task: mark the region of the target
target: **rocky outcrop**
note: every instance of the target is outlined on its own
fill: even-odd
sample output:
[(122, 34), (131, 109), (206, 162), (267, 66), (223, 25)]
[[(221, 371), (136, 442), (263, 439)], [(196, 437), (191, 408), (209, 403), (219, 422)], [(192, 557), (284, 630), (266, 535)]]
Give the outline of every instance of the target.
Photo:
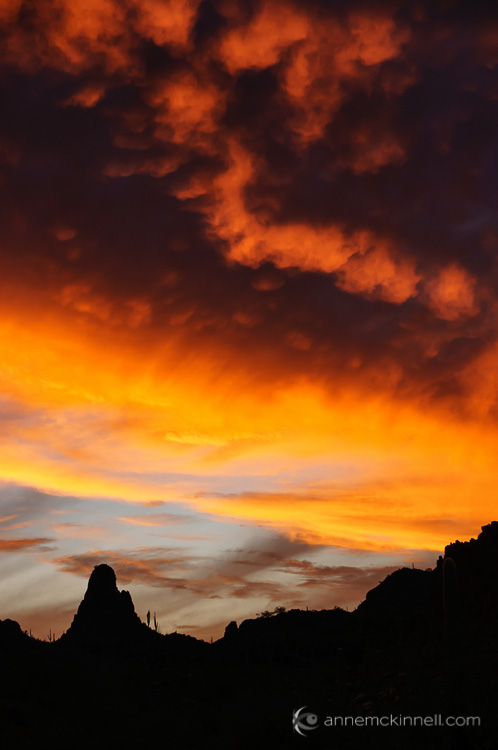
[(428, 607), (432, 604), (431, 597), (434, 587), (434, 582), (432, 572), (418, 569), (402, 568), (388, 575), (380, 584), (366, 594), (366, 599), (358, 606), (358, 612), (364, 615), (385, 619), (411, 618), (427, 612)]
[(498, 609), (498, 522), (495, 521), (487, 525), (481, 527), (481, 532), (476, 539), (472, 539), (466, 542), (457, 541), (445, 547), (445, 557), (454, 559), (463, 605), (471, 613), (477, 611), (486, 613)]
[(102, 564), (95, 567), (89, 579), (87, 590), (69, 629), (63, 638), (67, 641), (92, 644), (102, 644), (132, 640), (145, 634), (147, 629), (136, 614), (132, 600), (128, 591), (118, 591), (114, 570), (108, 565)]

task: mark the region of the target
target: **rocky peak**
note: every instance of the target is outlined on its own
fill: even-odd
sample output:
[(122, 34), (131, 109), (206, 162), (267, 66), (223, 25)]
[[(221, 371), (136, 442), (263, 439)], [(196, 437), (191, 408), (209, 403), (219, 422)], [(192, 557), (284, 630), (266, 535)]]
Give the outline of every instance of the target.
[(115, 642), (129, 639), (141, 633), (145, 627), (140, 621), (135, 611), (132, 599), (128, 591), (118, 591), (115, 572), (111, 567), (103, 563), (95, 567), (90, 577), (86, 592), (65, 638), (69, 640), (92, 643)]
[(94, 567), (90, 577), (84, 599), (87, 601), (99, 601), (103, 602), (115, 596), (118, 592), (115, 572), (111, 567), (105, 564), (102, 564)]

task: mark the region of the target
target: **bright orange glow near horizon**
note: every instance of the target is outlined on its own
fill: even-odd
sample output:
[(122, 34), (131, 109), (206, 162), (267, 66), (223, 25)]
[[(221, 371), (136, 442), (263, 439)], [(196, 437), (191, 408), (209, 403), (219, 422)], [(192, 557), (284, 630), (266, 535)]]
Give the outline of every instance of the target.
[[(3, 322), (0, 333), (3, 356), (4, 392), (29, 411), (48, 410), (54, 428), (48, 436), (46, 422), (23, 425), (4, 439), (0, 466), (4, 480), (33, 485), (49, 492), (113, 497), (148, 503), (180, 496), (208, 512), (268, 524), (322, 543), (343, 544), (345, 540), (367, 548), (440, 547), (443, 540), (424, 523), (447, 495), (459, 517), (476, 520), (471, 498), (479, 486), (480, 512), (491, 516), (494, 510), (495, 450), (497, 434), (492, 423), (453, 414), (451, 404), (426, 413), (421, 402), (391, 395), (387, 388), (369, 392), (368, 383), (340, 384), (334, 393), (310, 377), (288, 378), (277, 371), (278, 388), (249, 374), (250, 363), (237, 362), (241, 371), (225, 369), (230, 352), (217, 351), (213, 359), (200, 347), (186, 360), (180, 356), (182, 341), (152, 350), (137, 339), (110, 340), (105, 330), (90, 337), (85, 326), (79, 336), (74, 322), (49, 316), (48, 321)], [(246, 467), (252, 473), (289, 475), (288, 493), (252, 495), (209, 499), (203, 480), (167, 491), (149, 479), (151, 474), (167, 471), (206, 476), (221, 473), (237, 476)], [(296, 467), (316, 473), (317, 481), (303, 487), (293, 477)], [(132, 462), (133, 478), (120, 476), (123, 457)], [(336, 478), (334, 464), (348, 463), (349, 469)], [(46, 455), (44, 447), (53, 449), (64, 461)], [(304, 506), (303, 522), (297, 521)]]
[[(0, 607), (10, 609), (18, 575), (28, 591), (13, 610), (39, 617), (44, 605), (63, 623), (76, 595), (75, 581), (99, 560), (115, 560), (125, 578), (144, 587), (170, 586), (179, 620), (222, 623), (229, 596), (238, 598), (241, 614), (284, 595), (299, 605), (298, 565), (312, 565), (317, 581), (328, 561), (350, 555), (358, 569), (402, 563), (410, 553), (425, 564), (458, 534), (468, 538), (495, 517), (498, 382), (496, 174), (492, 170), (497, 99), (490, 72), (497, 65), (488, 22), (476, 20), (462, 42), (464, 13), (423, 3), (409, 9), (382, 2), (375, 7), (281, 0), (248, 2), (182, 0), (72, 3), (67, 0), (1, 4), (0, 30), (7, 41), (0, 55), (3, 123), (0, 127), (0, 184), (5, 191), (0, 224), (0, 547), (9, 574)], [(273, 546), (280, 549), (279, 568), (261, 565), (261, 580), (232, 576), (233, 551)], [(59, 603), (27, 602), (37, 560), (47, 581), (65, 581)], [(344, 601), (352, 602), (372, 575), (344, 583)], [(216, 601), (209, 612), (197, 602), (201, 591)], [(165, 545), (180, 545), (183, 563), (173, 554), (160, 552)], [(231, 572), (215, 568), (220, 553)], [(212, 565), (217, 588), (206, 582)]]

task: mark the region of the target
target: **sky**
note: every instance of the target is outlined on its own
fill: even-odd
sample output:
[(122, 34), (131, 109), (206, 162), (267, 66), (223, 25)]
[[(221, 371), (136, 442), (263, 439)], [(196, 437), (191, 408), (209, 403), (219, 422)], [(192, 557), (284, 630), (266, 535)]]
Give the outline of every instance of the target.
[(162, 631), (218, 638), (227, 624), (278, 606), (308, 608), (355, 607), (372, 587), (400, 565), (432, 567), (448, 542), (474, 536), (496, 516), (498, 383), (497, 292), (498, 21), (492, 9), (462, 0), (362, 2), (351, 0), (0, 0), (0, 618), (11, 617), (40, 638), (68, 628), (94, 565), (105, 562), (115, 568), (119, 587), (130, 590), (139, 616), (155, 611)]

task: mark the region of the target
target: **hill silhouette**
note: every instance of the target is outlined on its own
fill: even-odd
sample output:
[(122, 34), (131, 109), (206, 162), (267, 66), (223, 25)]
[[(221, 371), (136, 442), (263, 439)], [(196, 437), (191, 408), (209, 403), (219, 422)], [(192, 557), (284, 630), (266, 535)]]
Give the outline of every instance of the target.
[[(118, 591), (115, 573), (108, 565), (96, 565), (69, 630), (57, 641), (49, 643), (30, 638), (13, 620), (0, 620), (0, 711), (0, 747), (95, 748), (134, 747), (160, 739), (181, 748), (248, 748), (262, 742), (280, 749), (304, 743), (316, 747), (451, 748), (496, 748), (498, 741), (496, 710), (498, 703), (498, 521), (483, 527), (477, 539), (449, 544), (433, 570), (398, 569), (368, 593), (353, 613), (337, 608), (318, 611), (293, 610), (228, 624), (224, 636), (212, 644), (178, 633), (162, 635), (140, 621), (128, 591)], [(480, 716), (480, 727), (324, 727), (323, 718), (338, 715), (359, 716)], [(308, 706), (318, 723), (302, 736), (292, 730), (292, 711)]]

